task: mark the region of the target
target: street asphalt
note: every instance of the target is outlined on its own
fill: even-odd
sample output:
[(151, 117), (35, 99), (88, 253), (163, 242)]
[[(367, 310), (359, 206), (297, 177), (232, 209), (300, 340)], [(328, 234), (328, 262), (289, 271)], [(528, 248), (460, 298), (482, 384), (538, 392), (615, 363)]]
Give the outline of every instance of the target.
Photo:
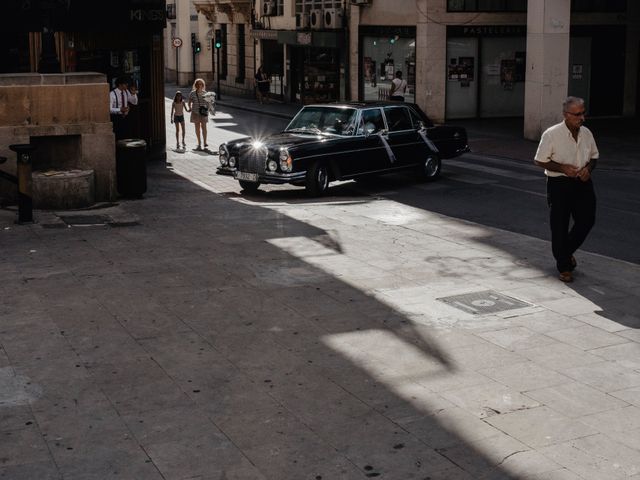
[[(0, 209), (0, 479), (167, 479), (236, 480), (447, 479), (608, 480), (640, 477), (640, 265), (580, 251), (575, 283), (565, 285), (557, 280), (546, 241), (453, 218), (350, 189), (334, 188), (331, 197), (307, 200), (300, 189), (279, 186), (267, 194), (243, 195), (232, 178), (215, 175), (216, 155), (168, 150), (168, 164), (150, 163), (145, 197), (76, 212), (37, 212), (35, 225), (14, 225), (15, 209)], [(221, 112), (254, 108), (255, 101), (229, 97), (218, 103)], [(258, 112), (285, 115), (288, 105), (257, 106)], [(510, 148), (524, 156), (529, 143), (510, 136)], [(483, 153), (499, 135), (481, 131), (473, 136), (486, 139)], [(622, 154), (615, 161), (623, 168), (635, 168)], [(212, 149), (217, 149), (215, 127), (211, 129)]]

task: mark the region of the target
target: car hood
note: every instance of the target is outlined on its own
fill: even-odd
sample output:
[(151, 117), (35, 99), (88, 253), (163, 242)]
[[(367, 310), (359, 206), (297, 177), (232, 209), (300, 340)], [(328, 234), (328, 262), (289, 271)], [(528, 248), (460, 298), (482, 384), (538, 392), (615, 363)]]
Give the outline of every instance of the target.
[[(268, 148), (279, 148), (283, 147), (290, 148), (296, 146), (311, 144), (322, 143), (337, 137), (325, 135), (321, 135), (294, 133), (283, 132), (281, 133), (272, 135), (263, 139), (258, 140)], [(240, 139), (225, 144), (230, 148), (236, 148), (240, 149), (250, 145), (258, 139), (248, 137)]]

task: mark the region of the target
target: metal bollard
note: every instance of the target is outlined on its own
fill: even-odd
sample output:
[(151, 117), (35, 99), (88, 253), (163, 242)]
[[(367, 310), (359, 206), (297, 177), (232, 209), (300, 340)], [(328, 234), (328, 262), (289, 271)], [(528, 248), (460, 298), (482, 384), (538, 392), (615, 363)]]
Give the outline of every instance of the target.
[(11, 150), (17, 153), (17, 174), (18, 196), (18, 224), (33, 223), (32, 177), (32, 172), (31, 153), (37, 148), (30, 144), (14, 144), (8, 146)]

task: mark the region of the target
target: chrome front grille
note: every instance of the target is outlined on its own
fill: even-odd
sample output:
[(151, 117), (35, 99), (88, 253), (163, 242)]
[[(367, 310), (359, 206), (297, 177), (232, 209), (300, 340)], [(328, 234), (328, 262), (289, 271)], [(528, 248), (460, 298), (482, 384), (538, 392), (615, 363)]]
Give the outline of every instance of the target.
[(268, 157), (268, 152), (266, 148), (256, 148), (250, 147), (240, 154), (239, 157), (238, 170), (245, 172), (256, 173), (265, 173), (267, 157)]

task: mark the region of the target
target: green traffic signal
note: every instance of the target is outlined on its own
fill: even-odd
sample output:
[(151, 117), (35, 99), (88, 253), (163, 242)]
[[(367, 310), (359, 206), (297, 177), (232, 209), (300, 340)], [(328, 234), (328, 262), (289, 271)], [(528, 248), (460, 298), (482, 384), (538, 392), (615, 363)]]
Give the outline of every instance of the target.
[(220, 29), (216, 29), (215, 32), (215, 36), (214, 45), (216, 49), (220, 49), (222, 46), (222, 33)]
[(201, 44), (200, 42), (196, 42), (195, 47), (195, 53), (200, 53), (201, 49)]

